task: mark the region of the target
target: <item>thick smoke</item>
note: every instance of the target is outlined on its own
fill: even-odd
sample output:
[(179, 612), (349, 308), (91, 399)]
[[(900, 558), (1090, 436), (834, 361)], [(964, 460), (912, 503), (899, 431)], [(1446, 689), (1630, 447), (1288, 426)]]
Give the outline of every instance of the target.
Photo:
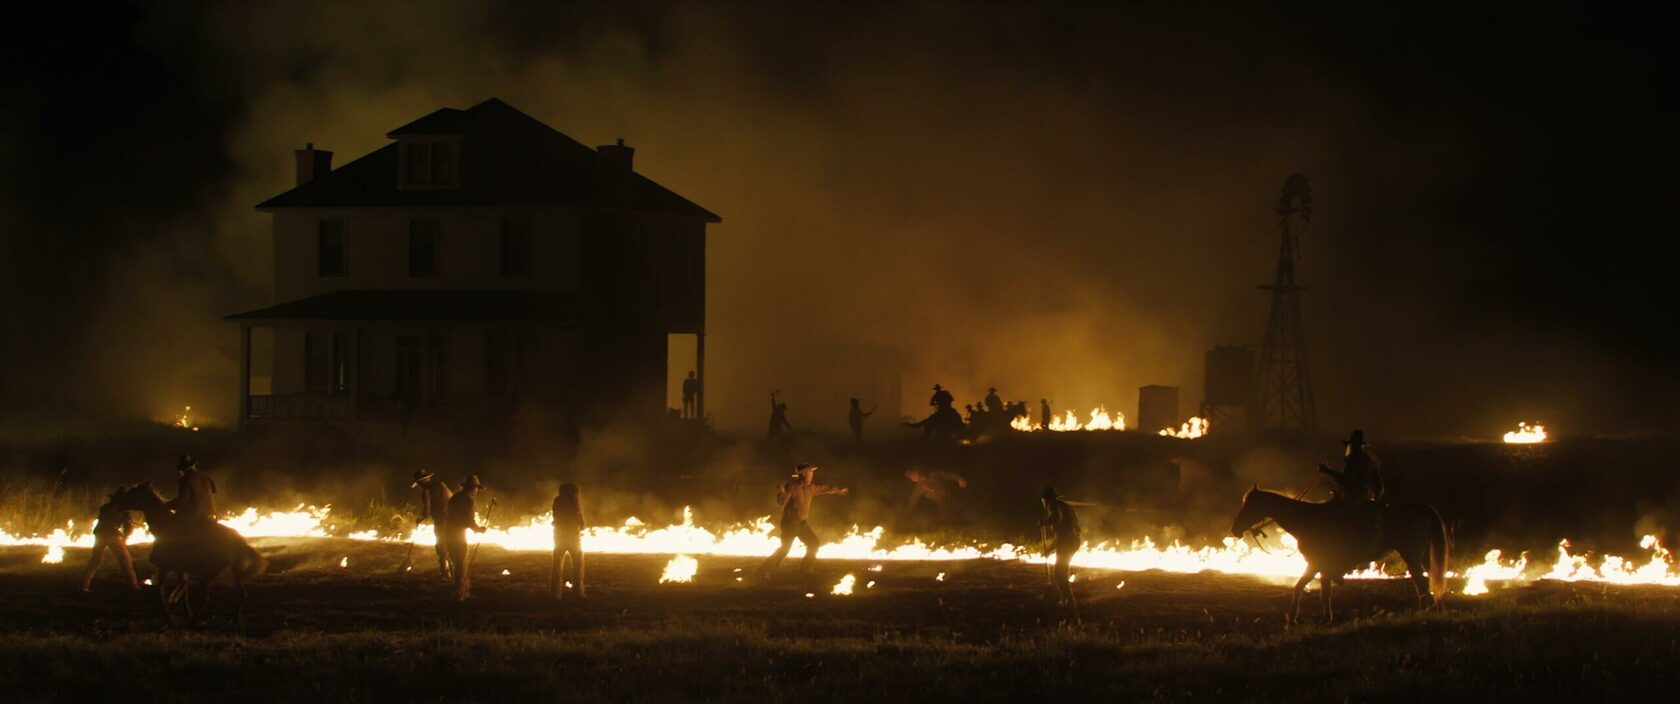
[[(588, 144), (626, 137), (640, 171), (724, 216), (709, 244), (708, 406), (724, 429), (760, 429), (765, 392), (782, 387), (804, 426), (838, 427), (844, 412), (800, 395), (829, 372), (807, 362), (837, 344), (887, 344), (903, 353), (906, 412), (936, 380), (967, 402), (995, 384), (1011, 399), (1053, 398), (1061, 408), (1108, 404), (1131, 415), (1140, 384), (1181, 385), (1187, 412), (1200, 397), (1201, 353), (1216, 342), (1258, 343), (1277, 236), (1270, 207), (1286, 174), (1310, 176), (1319, 206), (1301, 274), (1324, 425), (1365, 425), (1381, 436), (1491, 436), (1524, 417), (1586, 433), (1661, 427), (1675, 405), (1606, 392), (1651, 382), (1656, 349), (1635, 328), (1604, 322), (1663, 252), (1672, 255), (1672, 184), (1561, 186), (1588, 170), (1664, 161), (1674, 142), (1650, 129), (1658, 117), (1617, 122), (1624, 134), (1652, 135), (1641, 154), (1624, 135), (1605, 145), (1551, 129), (1583, 117), (1591, 131), (1638, 107), (1670, 108), (1666, 98), (1619, 97), (1566, 66), (1584, 58), (1632, 83), (1649, 73), (1647, 57), (1618, 49), (1608, 29), (1545, 14), (1490, 40), (1491, 16), (1466, 17), (1463, 30), (1401, 19), (1376, 27), (1299, 10), (1092, 7), (1045, 12), (1029, 6), (782, 7), (718, 5), (599, 9), (457, 4), (365, 5), (291, 3), (138, 10), (132, 40), (198, 94), (203, 129), (140, 158), (210, 161), (175, 197), (129, 220), (117, 209), (102, 223), (131, 223), (120, 236), (62, 232), (38, 214), (18, 214), (5, 239), (8, 260), (25, 237), (82, 237), (86, 248), (50, 250), (86, 263), (60, 313), (85, 322), (51, 328), (77, 331), (24, 351), (9, 332), (8, 360), (74, 377), (61, 392), (82, 407), (156, 418), (187, 402), (230, 416), (235, 332), (218, 317), (268, 303), (268, 221), (250, 206), (290, 186), (291, 150), (313, 141), (344, 163), (384, 144), (384, 132), (433, 109), (499, 97)], [(1647, 249), (1628, 273), (1590, 292), (1556, 276), (1617, 261), (1593, 247), (1567, 256), (1525, 251), (1537, 236), (1575, 234), (1584, 222)], [(1535, 61), (1558, 98), (1539, 98), (1504, 76)], [(1541, 62), (1519, 37), (1562, 34), (1580, 41)], [(1597, 208), (1624, 192), (1632, 201), (1613, 213), (1553, 212), (1579, 192)], [(1423, 61), (1390, 45), (1420, 34), (1442, 48)], [(54, 280), (8, 270), (8, 284), (44, 285), (42, 305), (52, 306)], [(1570, 99), (1614, 100), (1585, 114)], [(192, 102), (185, 88), (156, 98)], [(59, 393), (26, 384), (32, 400)]]

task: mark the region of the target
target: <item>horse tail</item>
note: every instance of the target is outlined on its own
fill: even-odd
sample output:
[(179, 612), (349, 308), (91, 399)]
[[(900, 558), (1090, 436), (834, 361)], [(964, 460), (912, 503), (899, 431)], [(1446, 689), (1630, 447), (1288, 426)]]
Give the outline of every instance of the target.
[(240, 541), (240, 550), (233, 567), (241, 581), (251, 580), (265, 573), (268, 566), (267, 560), (257, 551), (246, 542)]
[(1437, 606), (1442, 604), (1447, 591), (1446, 575), (1451, 549), (1451, 535), (1438, 511), (1430, 508), (1431, 517), (1429, 534), (1428, 579), (1431, 593)]

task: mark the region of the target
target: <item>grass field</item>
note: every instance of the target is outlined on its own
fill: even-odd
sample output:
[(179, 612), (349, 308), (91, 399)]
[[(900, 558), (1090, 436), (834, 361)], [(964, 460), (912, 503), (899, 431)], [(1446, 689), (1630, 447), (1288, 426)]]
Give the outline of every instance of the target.
[[(1026, 700), (1089, 695), (1121, 700), (1354, 701), (1492, 698), (1524, 700), (1654, 698), (1680, 687), (1680, 590), (1548, 583), (1452, 600), (1445, 612), (1416, 613), (1408, 586), (1397, 581), (1353, 582), (1339, 593), (1337, 623), (1322, 625), (1313, 599), (1310, 625), (1286, 626), (1287, 588), (1257, 579), (1209, 574), (1078, 572), (1079, 617), (1070, 617), (1043, 600), (1043, 569), (1011, 562), (887, 563), (876, 573), (867, 564), (823, 561), (807, 583), (788, 569), (771, 585), (747, 586), (734, 580), (750, 559), (703, 558), (696, 584), (657, 585), (664, 556), (592, 556), (589, 600), (552, 603), (545, 598), (547, 555), (485, 549), (478, 557), (474, 601), (455, 604), (428, 554), (417, 548), (414, 571), (398, 574), (404, 547), (333, 540), (257, 542), (272, 562), (239, 620), (222, 590), (209, 625), (193, 629), (165, 623), (155, 594), (126, 592), (109, 566), (89, 595), (74, 590), (85, 551), (70, 549), (63, 565), (41, 565), (39, 548), (0, 548), (0, 689), (9, 701), (325, 700), (330, 701), (685, 701), (689, 700), (826, 701)], [(859, 577), (854, 596), (830, 596), (830, 587), (848, 572)]]

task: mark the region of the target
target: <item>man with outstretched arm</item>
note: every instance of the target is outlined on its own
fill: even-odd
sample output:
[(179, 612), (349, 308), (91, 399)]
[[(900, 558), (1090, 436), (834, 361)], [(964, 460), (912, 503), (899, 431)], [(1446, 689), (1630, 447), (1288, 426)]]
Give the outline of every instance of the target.
[(778, 566), (790, 551), (794, 538), (800, 539), (806, 550), (801, 565), (801, 573), (807, 573), (815, 562), (820, 540), (808, 524), (812, 499), (816, 496), (825, 494), (844, 495), (850, 493), (848, 488), (814, 483), (814, 476), (817, 466), (809, 464), (799, 464), (793, 474), (793, 478), (782, 485), (778, 492), (778, 501), (781, 505), (780, 532), (781, 546), (759, 567), (758, 574), (761, 580), (768, 579), (770, 572)]

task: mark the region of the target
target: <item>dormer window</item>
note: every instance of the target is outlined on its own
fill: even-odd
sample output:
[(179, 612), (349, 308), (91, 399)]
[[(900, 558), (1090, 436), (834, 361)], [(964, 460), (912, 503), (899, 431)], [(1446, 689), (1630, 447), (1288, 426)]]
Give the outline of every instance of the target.
[(456, 150), (457, 144), (456, 140), (430, 139), (405, 139), (399, 143), (400, 166), (400, 185), (404, 188), (454, 188), (458, 182)]

